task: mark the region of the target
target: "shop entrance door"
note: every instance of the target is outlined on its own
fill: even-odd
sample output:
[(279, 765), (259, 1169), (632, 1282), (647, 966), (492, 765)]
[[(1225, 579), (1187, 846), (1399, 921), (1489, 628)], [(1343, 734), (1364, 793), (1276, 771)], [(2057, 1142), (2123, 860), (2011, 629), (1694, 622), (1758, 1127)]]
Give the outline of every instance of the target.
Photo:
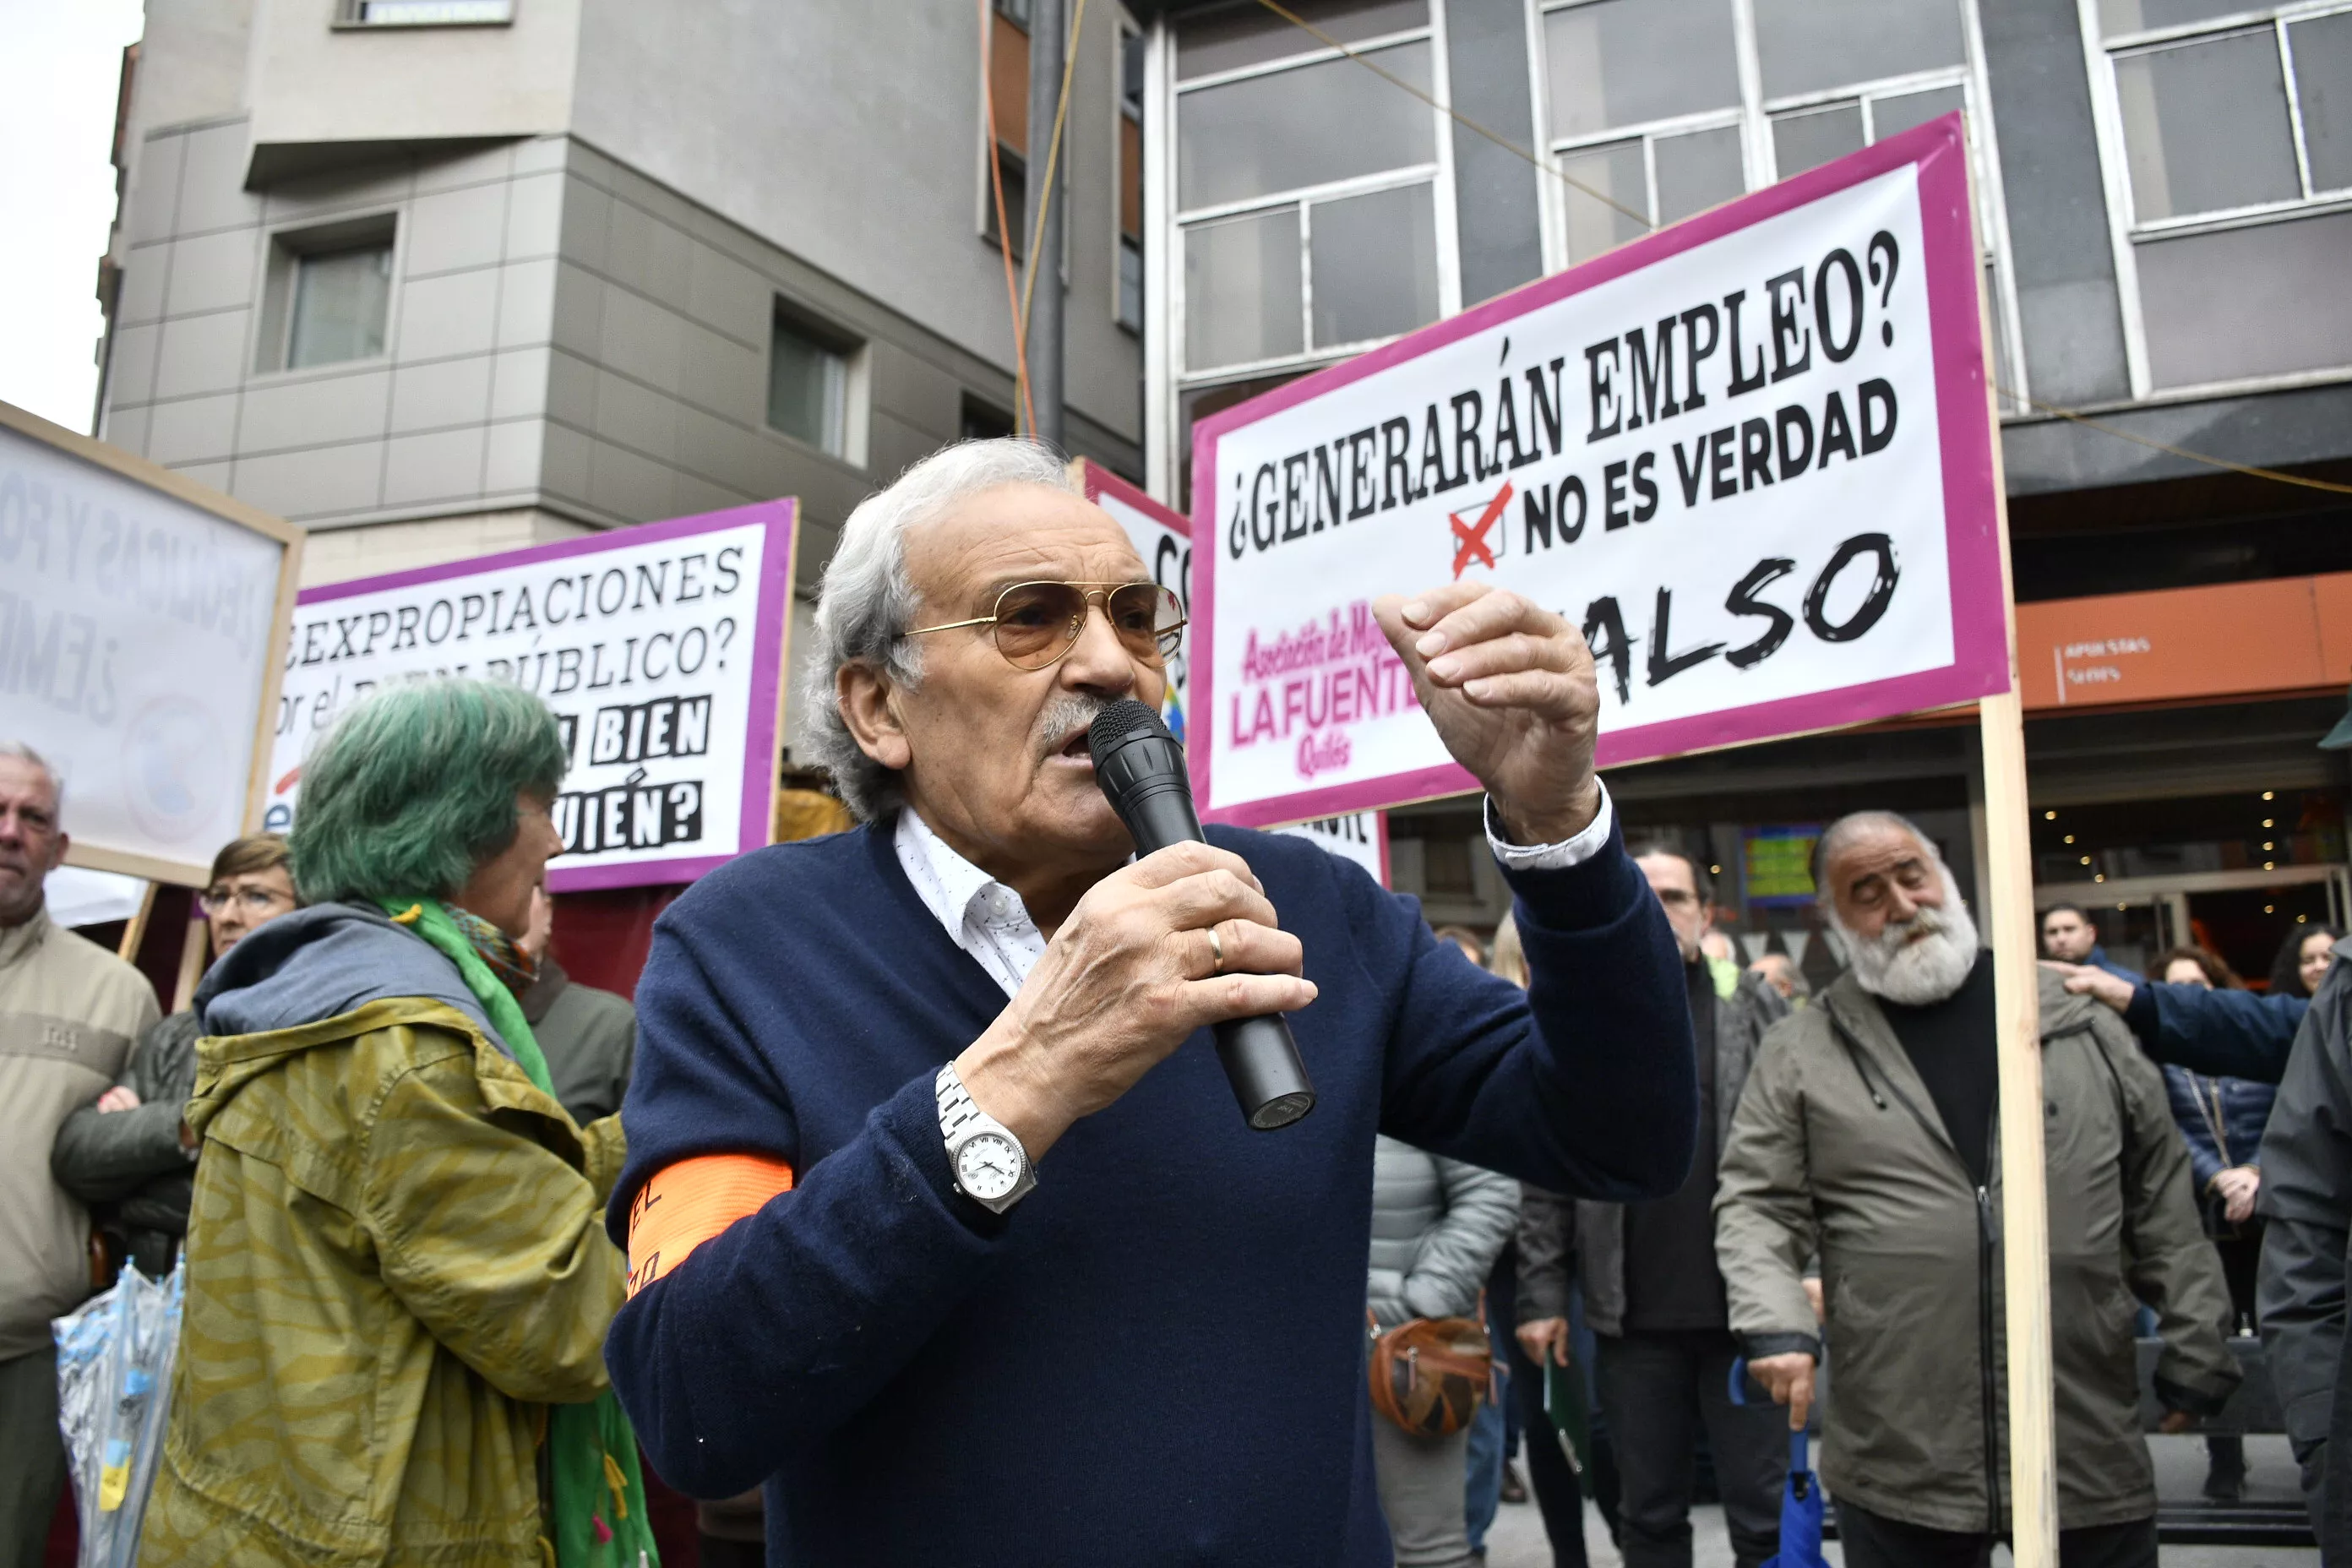
[(2103, 947), (2113, 962), (2139, 973), (2171, 946), (2199, 945), (2217, 952), (2251, 984), (2260, 986), (2269, 976), (2275, 955), (2293, 932), (2322, 922), (2340, 931), (2352, 928), (2352, 875), (2341, 865), (2297, 865), (2262, 869), (2192, 872), (2079, 882), (2042, 884), (2035, 889), (2037, 909), (2066, 901), (2088, 910), (2099, 927)]

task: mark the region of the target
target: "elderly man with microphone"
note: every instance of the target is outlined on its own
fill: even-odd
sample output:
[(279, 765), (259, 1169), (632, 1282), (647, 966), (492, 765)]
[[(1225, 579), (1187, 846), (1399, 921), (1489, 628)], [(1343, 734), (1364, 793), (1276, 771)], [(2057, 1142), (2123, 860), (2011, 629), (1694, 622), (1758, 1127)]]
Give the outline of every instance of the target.
[(927, 459), (852, 513), (823, 584), (803, 722), (864, 826), (745, 857), (707, 878), (663, 914), (639, 990), (638, 1070), (624, 1112), (631, 1152), (610, 1216), (629, 1254), (630, 1292), (606, 1348), (615, 1384), (657, 1471), (688, 1493), (718, 1498), (765, 1482), (770, 1564), (1207, 1564), (1371, 1568), (1392, 1562), (1372, 1468), (1362, 1298), (1376, 1133), (1559, 1191), (1621, 1202), (1668, 1194), (1685, 1179), (1697, 1113), (1693, 1043), (1675, 942), (1622, 843), (1592, 764), (1598, 696), (1591, 655), (1573, 626), (1512, 594), (1456, 582), (1376, 609), (1449, 750), (1487, 788), (1486, 832), (1512, 888), (1533, 982), (1525, 994), (1433, 938), (1413, 904), (1307, 842), (1218, 827), (1192, 841), (1177, 749), (1138, 708), (1157, 709), (1183, 612), (1043, 447), (1003, 440), (964, 444)]

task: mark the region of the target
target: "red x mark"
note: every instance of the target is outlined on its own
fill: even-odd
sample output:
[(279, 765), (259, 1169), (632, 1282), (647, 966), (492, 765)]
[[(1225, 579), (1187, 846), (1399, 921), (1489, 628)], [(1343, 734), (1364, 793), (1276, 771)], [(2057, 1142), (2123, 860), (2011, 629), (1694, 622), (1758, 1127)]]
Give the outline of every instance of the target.
[(1475, 525), (1465, 523), (1463, 512), (1449, 513), (1453, 532), (1457, 543), (1453, 567), (1453, 575), (1457, 581), (1468, 565), (1478, 563), (1493, 568), (1498, 563), (1487, 541), (1488, 535), (1516, 491), (1508, 481), (1487, 505)]

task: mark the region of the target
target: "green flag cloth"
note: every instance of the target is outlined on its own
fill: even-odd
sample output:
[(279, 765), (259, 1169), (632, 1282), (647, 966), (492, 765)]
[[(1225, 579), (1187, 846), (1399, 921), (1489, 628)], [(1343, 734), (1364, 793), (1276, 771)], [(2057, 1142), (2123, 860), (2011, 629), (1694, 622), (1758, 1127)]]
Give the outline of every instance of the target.
[(1589, 1415), (1583, 1373), (1576, 1364), (1559, 1365), (1548, 1354), (1544, 1365), (1543, 1405), (1564, 1457), (1577, 1479), (1581, 1492), (1589, 1499), (1594, 1494), (1590, 1465), (1591, 1442)]
[[(611, 1390), (589, 1404), (550, 1405), (547, 1441), (552, 1494), (548, 1524), (557, 1568), (658, 1568), (634, 1431)], [(497, 976), (445, 905), (436, 899), (379, 900), (394, 918), (451, 960), (529, 1079), (544, 1093), (553, 1094), (547, 1063), (515, 996)]]

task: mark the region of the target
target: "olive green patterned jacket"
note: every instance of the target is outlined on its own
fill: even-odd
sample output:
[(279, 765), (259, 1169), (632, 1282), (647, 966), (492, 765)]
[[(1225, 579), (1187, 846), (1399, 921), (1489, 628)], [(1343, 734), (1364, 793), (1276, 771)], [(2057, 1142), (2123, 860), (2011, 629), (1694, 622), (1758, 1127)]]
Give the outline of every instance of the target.
[(604, 1236), (601, 1215), (625, 1152), (617, 1117), (579, 1129), (469, 1017), (444, 1000), (394, 995), (300, 1026), (203, 1040), (189, 1124), (203, 1140), (187, 1239), (188, 1294), (163, 1460), (145, 1523), (141, 1560), (145, 1565), (537, 1564), (542, 1563), (538, 1445), (547, 1403), (587, 1402), (606, 1386), (602, 1339), (623, 1298), (624, 1258)]

